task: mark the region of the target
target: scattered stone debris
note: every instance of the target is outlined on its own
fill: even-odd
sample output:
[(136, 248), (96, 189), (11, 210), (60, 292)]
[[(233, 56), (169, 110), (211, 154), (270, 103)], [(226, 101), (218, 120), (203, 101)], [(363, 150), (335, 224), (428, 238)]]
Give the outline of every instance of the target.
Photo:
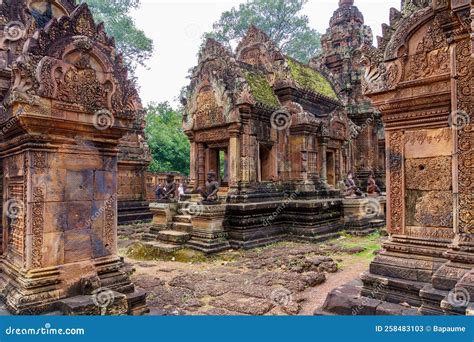
[[(331, 257), (319, 255), (322, 251), (318, 246), (292, 243), (290, 248), (286, 243), (249, 251), (233, 251), (215, 256), (206, 262), (199, 262), (200, 258), (194, 254), (192, 266), (187, 262), (170, 261), (170, 257), (161, 254), (153, 256), (166, 261), (166, 266), (149, 261), (135, 262), (137, 272), (134, 276), (139, 284), (149, 293), (148, 306), (165, 315), (253, 315), (277, 314), (294, 315), (300, 313), (305, 298), (301, 294), (306, 290), (317, 286), (325, 282), (327, 273), (335, 273), (338, 268), (337, 264)], [(135, 246), (132, 255), (143, 254), (149, 259), (149, 253), (141, 247)]]

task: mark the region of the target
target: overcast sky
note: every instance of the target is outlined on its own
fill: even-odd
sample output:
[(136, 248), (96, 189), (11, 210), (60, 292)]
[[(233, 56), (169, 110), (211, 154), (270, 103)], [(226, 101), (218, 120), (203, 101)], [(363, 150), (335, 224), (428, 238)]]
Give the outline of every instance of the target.
[[(246, 1), (224, 0), (217, 1), (187, 0), (141, 0), (141, 7), (133, 13), (137, 26), (145, 31), (147, 35), (154, 40), (155, 48), (154, 56), (147, 63), (150, 69), (139, 68), (138, 75), (142, 98), (144, 105), (154, 101), (159, 102), (168, 101), (174, 104), (182, 86), (187, 85), (188, 81), (186, 77), (190, 68), (197, 64), (197, 55), (201, 42), (202, 34), (212, 29), (212, 24), (220, 18), (221, 13)], [(366, 24), (371, 26), (375, 36), (380, 35), (382, 23), (388, 23), (389, 17), (389, 11), (391, 7), (400, 8), (400, 0), (355, 0), (355, 4), (364, 14)], [(339, 0), (309, 0), (302, 12), (310, 18), (310, 26), (322, 33), (324, 33), (329, 25), (329, 20), (338, 5)]]

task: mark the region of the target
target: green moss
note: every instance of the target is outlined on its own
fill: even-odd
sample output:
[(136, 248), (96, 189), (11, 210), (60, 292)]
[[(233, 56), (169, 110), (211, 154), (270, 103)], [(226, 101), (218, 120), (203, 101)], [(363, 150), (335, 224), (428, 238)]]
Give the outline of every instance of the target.
[(264, 76), (253, 72), (245, 72), (245, 78), (251, 89), (252, 94), (257, 102), (258, 102), (271, 107), (279, 107), (280, 104), (272, 88)]
[(348, 248), (361, 247), (365, 249), (359, 253), (355, 254), (356, 257), (360, 257), (366, 259), (372, 260), (375, 256), (375, 252), (381, 249), (381, 238), (379, 233), (375, 233), (365, 237), (355, 237), (348, 235), (343, 236), (347, 239), (342, 240), (342, 247)]
[(204, 253), (197, 251), (185, 248), (172, 252), (165, 251), (147, 244), (137, 242), (132, 245), (126, 250), (124, 254), (131, 259), (151, 261), (153, 260), (160, 261), (171, 261), (185, 263), (197, 263), (212, 262), (216, 261), (221, 262), (227, 262), (234, 261), (237, 255), (233, 253), (229, 252), (210, 256), (206, 256)]
[(291, 76), (296, 82), (300, 87), (310, 90), (328, 97), (333, 99), (337, 99), (337, 96), (329, 81), (321, 74), (315, 70), (308, 66), (303, 65), (291, 59), (287, 58), (286, 60), (291, 72)]

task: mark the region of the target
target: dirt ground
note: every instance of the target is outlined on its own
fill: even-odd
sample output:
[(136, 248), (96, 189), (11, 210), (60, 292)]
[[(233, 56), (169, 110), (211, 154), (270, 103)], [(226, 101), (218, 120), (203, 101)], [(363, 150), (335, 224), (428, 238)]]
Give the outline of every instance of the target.
[(230, 251), (209, 257), (197, 252), (185, 249), (172, 253), (158, 253), (132, 241), (120, 240), (120, 251), (133, 272), (132, 277), (138, 288), (142, 288), (148, 292), (148, 303), (152, 314), (161, 315), (312, 315), (313, 311), (322, 306), (327, 294), (333, 289), (356, 278), (367, 269), (370, 262), (380, 248), (381, 238), (378, 234), (365, 237), (356, 237), (344, 236), (338, 239), (316, 244), (285, 242), (247, 251)]

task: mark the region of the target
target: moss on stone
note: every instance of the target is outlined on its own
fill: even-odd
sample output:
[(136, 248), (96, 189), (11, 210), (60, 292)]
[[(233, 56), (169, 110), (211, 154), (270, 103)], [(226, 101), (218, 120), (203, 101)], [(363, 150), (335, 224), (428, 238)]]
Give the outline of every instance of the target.
[(239, 254), (231, 251), (221, 253), (209, 256), (201, 252), (185, 248), (174, 251), (166, 251), (145, 243), (137, 242), (128, 247), (126, 250), (122, 251), (123, 255), (135, 260), (150, 261), (171, 261), (185, 263), (221, 262), (228, 262), (233, 261), (237, 258)]
[(253, 72), (245, 72), (245, 78), (250, 87), (252, 94), (257, 102), (258, 102), (271, 107), (279, 107), (280, 104), (272, 88), (264, 76)]
[(291, 72), (291, 76), (296, 83), (301, 87), (315, 92), (325, 96), (333, 99), (337, 99), (337, 96), (329, 81), (321, 74), (315, 70), (308, 66), (299, 63), (291, 59), (287, 58), (286, 60)]

